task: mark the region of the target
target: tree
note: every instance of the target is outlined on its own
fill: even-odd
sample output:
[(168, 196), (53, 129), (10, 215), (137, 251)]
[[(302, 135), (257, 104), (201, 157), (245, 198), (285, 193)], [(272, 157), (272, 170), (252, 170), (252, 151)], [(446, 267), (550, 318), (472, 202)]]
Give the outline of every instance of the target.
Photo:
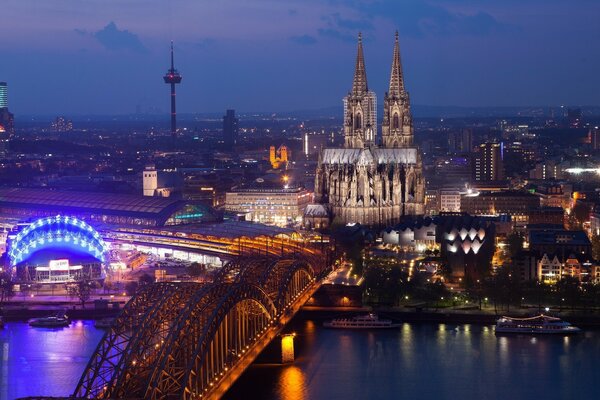
[(452, 269), (448, 263), (444, 262), (445, 263), (442, 263), (437, 273), (445, 279), (450, 279), (452, 276)]
[(590, 210), (591, 212), (590, 206), (580, 202), (577, 202), (571, 211), (571, 215), (574, 219), (578, 227), (581, 227), (582, 224), (590, 220)]
[(8, 272), (2, 272), (0, 275), (0, 306), (14, 295), (14, 283), (11, 276)]
[(90, 298), (93, 290), (96, 286), (96, 282), (90, 279), (84, 278), (70, 286), (70, 291), (73, 296), (78, 298), (81, 303), (83, 309), (85, 308), (85, 304)]
[(559, 304), (563, 305), (563, 300), (569, 304), (572, 310), (575, 306), (581, 299), (581, 292), (579, 288), (579, 282), (577, 278), (569, 276), (566, 276), (556, 283), (557, 293), (561, 298), (557, 299)]

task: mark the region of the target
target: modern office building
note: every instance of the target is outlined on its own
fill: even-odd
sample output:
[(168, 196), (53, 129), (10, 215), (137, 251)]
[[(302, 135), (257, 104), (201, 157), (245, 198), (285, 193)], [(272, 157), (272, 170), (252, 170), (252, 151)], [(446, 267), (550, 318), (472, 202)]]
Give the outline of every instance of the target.
[(479, 146), (478, 152), (475, 156), (474, 169), (474, 179), (476, 182), (487, 181), (499, 181), (504, 180), (503, 149), (503, 143), (484, 143)]
[(235, 114), (235, 110), (229, 108), (223, 118), (223, 135), (224, 143), (228, 146), (233, 146), (237, 144), (238, 138), (239, 121)]
[(0, 108), (7, 108), (8, 106), (8, 94), (7, 83), (5, 82), (0, 82)]
[(6, 148), (4, 143), (8, 138), (14, 134), (14, 115), (9, 111), (8, 106), (8, 90), (6, 82), (0, 82), (0, 151), (2, 151)]
[(588, 140), (593, 150), (600, 150), (600, 127), (596, 126), (592, 127), (590, 127), (588, 133)]

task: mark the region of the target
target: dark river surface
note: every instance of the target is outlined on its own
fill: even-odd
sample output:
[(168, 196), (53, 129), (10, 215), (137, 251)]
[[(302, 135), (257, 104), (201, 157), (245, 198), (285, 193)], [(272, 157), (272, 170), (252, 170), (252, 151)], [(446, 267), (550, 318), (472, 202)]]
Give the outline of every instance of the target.
[[(498, 399), (504, 400), (527, 399), (600, 399), (600, 331), (585, 331), (577, 336), (565, 337), (495, 336), (492, 326), (406, 323), (396, 330), (362, 331), (323, 330), (319, 321), (296, 320), (292, 328), (296, 333), (296, 360), (294, 364), (284, 366), (269, 362), (257, 363), (247, 371), (226, 395), (226, 399), (265, 399), (269, 400), (334, 399)], [(0, 333), (0, 400), (33, 395), (67, 395), (72, 392), (90, 356), (103, 334), (91, 321), (75, 321), (70, 327), (57, 330), (31, 328), (25, 323), (8, 323)]]

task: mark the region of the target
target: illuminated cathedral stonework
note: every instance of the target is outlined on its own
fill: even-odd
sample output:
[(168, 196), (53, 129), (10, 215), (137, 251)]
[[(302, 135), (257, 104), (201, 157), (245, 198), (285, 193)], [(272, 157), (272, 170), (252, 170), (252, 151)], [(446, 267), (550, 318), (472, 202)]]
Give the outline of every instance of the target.
[(408, 93), (405, 89), (400, 59), (398, 36), (396, 32), (392, 68), (389, 89), (384, 98), (384, 110), (381, 146), (376, 145), (376, 96), (368, 88), (361, 37), (359, 33), (357, 58), (352, 90), (344, 99), (344, 148), (325, 148), (320, 153), (315, 182), (315, 202), (327, 205), (335, 221), (346, 223), (357, 223), (370, 226), (389, 226), (397, 223), (403, 215), (419, 215), (424, 213), (425, 182), (423, 178), (421, 152), (413, 144), (413, 127)]

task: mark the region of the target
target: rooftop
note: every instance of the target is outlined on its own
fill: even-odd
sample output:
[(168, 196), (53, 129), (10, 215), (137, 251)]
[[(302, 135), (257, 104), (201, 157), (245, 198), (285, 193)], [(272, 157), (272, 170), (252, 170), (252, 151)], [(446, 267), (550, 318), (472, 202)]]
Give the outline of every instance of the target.
[(557, 245), (561, 244), (572, 245), (590, 245), (590, 241), (585, 232), (581, 231), (553, 230), (535, 230), (530, 232), (530, 245)]
[(227, 220), (221, 223), (208, 223), (196, 225), (154, 228), (161, 231), (170, 231), (178, 233), (196, 234), (199, 235), (233, 239), (241, 237), (254, 238), (263, 236), (274, 237), (280, 235), (290, 236), (297, 232), (292, 229), (244, 221)]
[(185, 203), (181, 200), (166, 198), (95, 192), (61, 191), (48, 189), (28, 188), (0, 188), (0, 206), (11, 207), (56, 209), (60, 211), (67, 209), (74, 211), (85, 211), (98, 210), (109, 211), (114, 214), (125, 213), (149, 216), (172, 212)]

